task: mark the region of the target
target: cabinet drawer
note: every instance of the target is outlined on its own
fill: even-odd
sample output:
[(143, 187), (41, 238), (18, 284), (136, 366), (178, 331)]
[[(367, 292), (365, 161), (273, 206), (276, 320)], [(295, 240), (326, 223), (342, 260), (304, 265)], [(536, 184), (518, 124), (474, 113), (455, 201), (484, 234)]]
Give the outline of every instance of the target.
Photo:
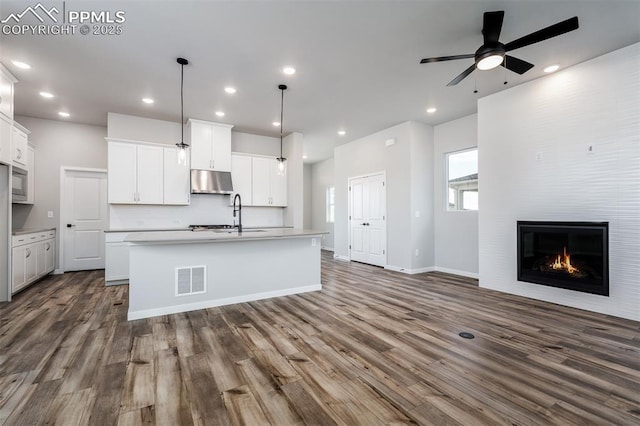
[(36, 242), (39, 234), (33, 233), (29, 234), (26, 234), (13, 236), (12, 239), (12, 247), (16, 247)]

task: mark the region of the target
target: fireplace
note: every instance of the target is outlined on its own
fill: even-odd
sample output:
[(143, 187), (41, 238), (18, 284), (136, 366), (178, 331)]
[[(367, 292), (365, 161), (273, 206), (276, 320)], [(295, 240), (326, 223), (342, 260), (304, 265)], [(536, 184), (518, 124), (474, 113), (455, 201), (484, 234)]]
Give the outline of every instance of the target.
[(608, 262), (608, 222), (545, 222), (517, 221), (517, 280), (606, 296), (609, 296)]

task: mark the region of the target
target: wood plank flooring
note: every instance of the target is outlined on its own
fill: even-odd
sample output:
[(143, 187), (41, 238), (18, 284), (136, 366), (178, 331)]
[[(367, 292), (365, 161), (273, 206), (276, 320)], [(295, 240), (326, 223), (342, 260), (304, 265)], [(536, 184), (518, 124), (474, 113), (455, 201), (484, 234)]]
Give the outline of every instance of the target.
[[(430, 425), (640, 424), (640, 323), (480, 289), (476, 281), (436, 272), (410, 276), (366, 265), (334, 261), (329, 253), (323, 253), (322, 270), (323, 291), (130, 322), (126, 321), (128, 286), (104, 287), (103, 271), (79, 272), (50, 277), (18, 295), (12, 303), (0, 304), (0, 424), (181, 425), (353, 425), (418, 424)], [(457, 336), (460, 331), (472, 332), (476, 339), (468, 340)]]

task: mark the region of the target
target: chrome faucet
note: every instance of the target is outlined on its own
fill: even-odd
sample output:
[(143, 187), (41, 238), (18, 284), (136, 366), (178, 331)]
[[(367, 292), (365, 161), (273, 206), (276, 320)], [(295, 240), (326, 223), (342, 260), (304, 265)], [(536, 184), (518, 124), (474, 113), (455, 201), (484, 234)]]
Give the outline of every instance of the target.
[[(242, 209), (241, 198), (240, 194), (236, 194), (234, 197), (233, 202), (233, 216), (235, 219), (236, 215), (236, 211), (238, 214), (238, 226), (237, 224), (238, 232), (241, 233), (242, 231), (242, 216), (241, 211)], [(236, 199), (238, 203), (238, 207), (236, 209)]]

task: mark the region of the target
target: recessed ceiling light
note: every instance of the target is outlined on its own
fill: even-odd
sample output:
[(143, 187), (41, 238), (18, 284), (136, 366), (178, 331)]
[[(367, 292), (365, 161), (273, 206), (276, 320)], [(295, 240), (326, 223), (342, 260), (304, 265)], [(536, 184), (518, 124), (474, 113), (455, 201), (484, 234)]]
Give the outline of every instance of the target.
[(346, 131), (342, 130), (340, 130), (336, 133), (338, 133), (338, 135), (343, 136), (346, 134)]
[(155, 101), (151, 98), (142, 98), (142, 101), (147, 104), (153, 104)]
[(216, 110), (215, 115), (219, 117), (224, 117), (225, 115), (226, 114), (222, 111), (217, 111)]
[(54, 96), (53, 94), (48, 92), (43, 91), (39, 93), (40, 95), (41, 96), (45, 98), (53, 98)]
[(296, 71), (295, 68), (294, 68), (290, 66), (284, 66), (282, 70), (284, 74), (288, 75), (292, 75), (295, 74)]
[(224, 91), (229, 94), (234, 94), (236, 93), (236, 89), (233, 87), (226, 87), (225, 86)]
[(23, 69), (30, 69), (31, 67), (29, 64), (19, 61), (12, 60), (12, 63), (17, 67)]
[(432, 114), (436, 112), (438, 110), (434, 107), (431, 107), (426, 110), (427, 113)]
[(551, 73), (556, 71), (559, 69), (559, 65), (551, 65), (546, 67), (542, 70), (546, 73)]
[(277, 121), (273, 121), (275, 122), (272, 122), (272, 125), (276, 127), (280, 126), (281, 123)]
[(57, 113), (59, 114), (58, 115), (62, 117), (68, 118), (71, 115), (67, 112), (61, 111)]

